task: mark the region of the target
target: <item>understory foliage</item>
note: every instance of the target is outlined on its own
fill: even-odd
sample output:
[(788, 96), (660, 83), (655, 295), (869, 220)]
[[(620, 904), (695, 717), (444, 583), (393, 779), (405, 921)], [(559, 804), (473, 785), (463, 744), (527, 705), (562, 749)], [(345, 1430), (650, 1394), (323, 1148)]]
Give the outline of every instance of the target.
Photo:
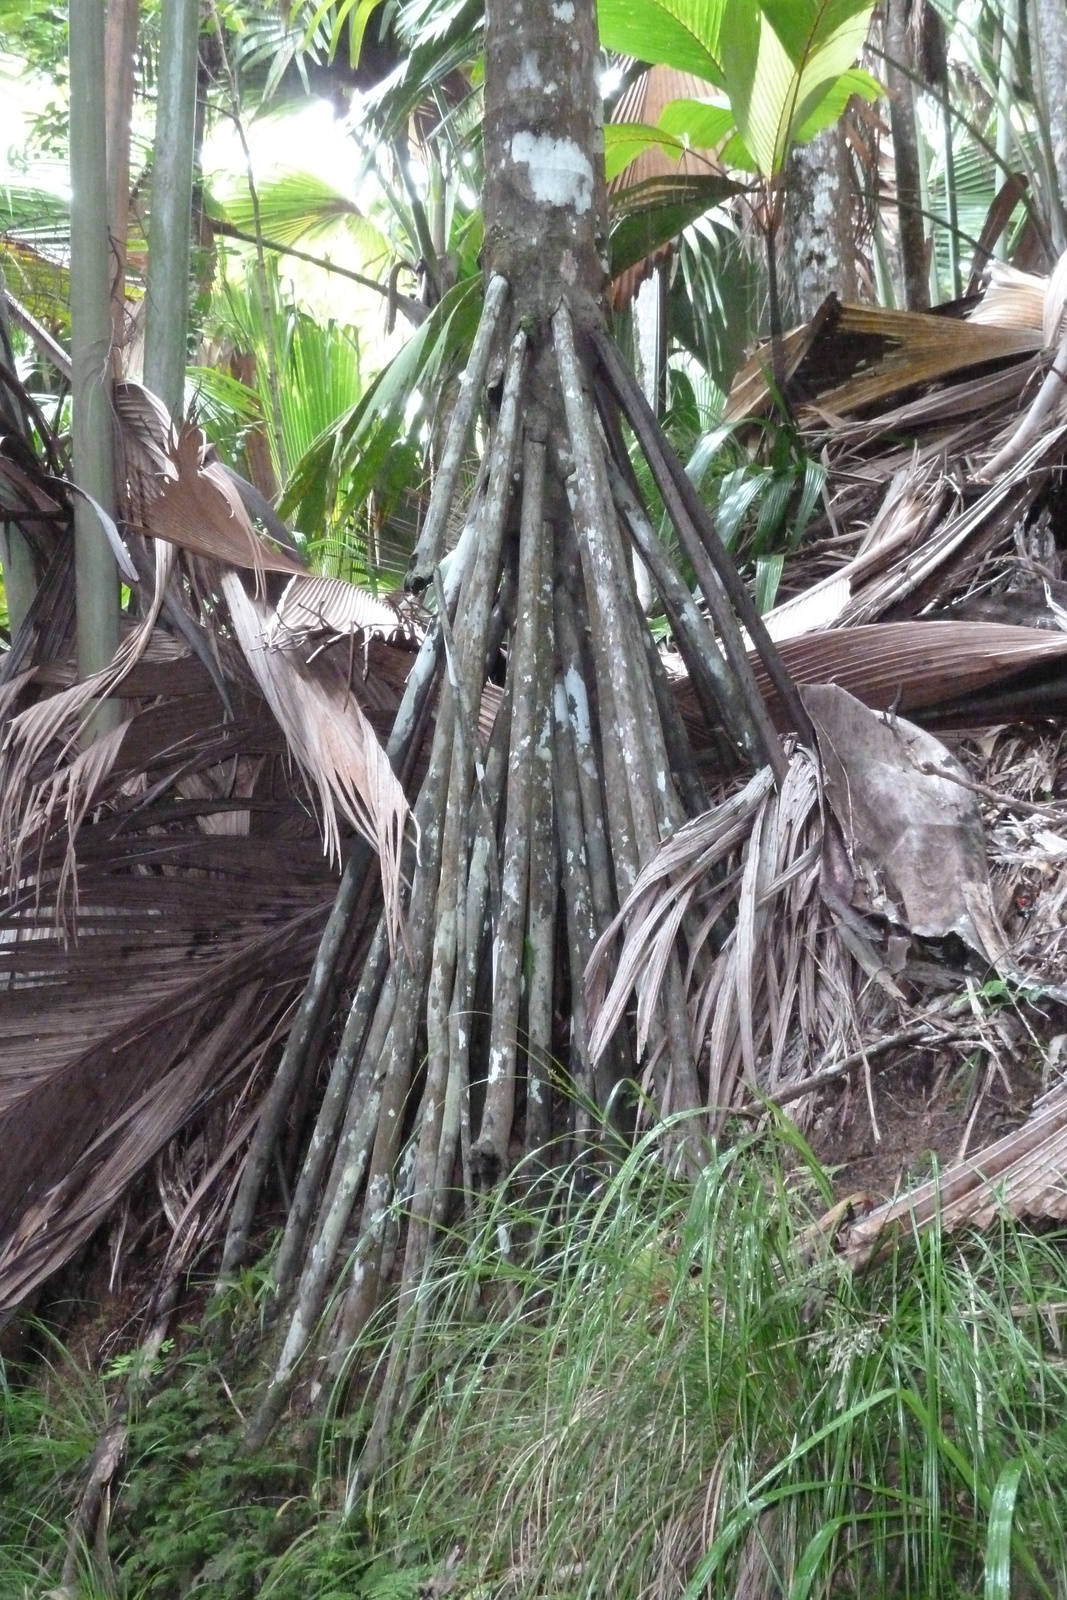
[[(981, 1237), (905, 1239), (890, 1259), (857, 1279), (807, 1229), (830, 1198), (829, 1177), (786, 1125), (718, 1150), (694, 1186), (672, 1180), (657, 1131), (588, 1195), (588, 1174), (568, 1169), (488, 1204), (432, 1310), (434, 1364), (401, 1424), (406, 1438), (354, 1519), (344, 1520), (346, 1493), (363, 1423), (358, 1415), (328, 1422), (313, 1471), (280, 1441), (269, 1460), (239, 1454), (234, 1406), (243, 1398), (201, 1352), (169, 1357), (133, 1422), (127, 1477), (114, 1496), (110, 1545), (123, 1597), (396, 1597), (447, 1592), (464, 1596), (933, 1595), (1067, 1595), (1067, 1376), (1059, 1320), (1067, 1293), (1067, 1254), (1063, 1232), (1036, 1233), (1006, 1224)], [(32, 1594), (63, 1541), (63, 1494), (100, 1417), (106, 1381), (8, 1373), (0, 1438), (0, 1584), (5, 1595)], [(373, 1365), (372, 1334), (353, 1360)]]

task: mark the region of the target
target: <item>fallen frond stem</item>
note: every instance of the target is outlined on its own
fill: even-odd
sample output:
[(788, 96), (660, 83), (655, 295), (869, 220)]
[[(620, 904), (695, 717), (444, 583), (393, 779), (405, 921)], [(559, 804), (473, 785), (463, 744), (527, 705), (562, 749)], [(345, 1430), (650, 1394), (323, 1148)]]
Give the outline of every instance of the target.
[(845, 1260), (857, 1272), (890, 1251), (905, 1231), (914, 1235), (934, 1224), (946, 1234), (964, 1226), (985, 1228), (1002, 1215), (1062, 1220), (1067, 1213), (1067, 1087), (1061, 1082), (1036, 1103), (1026, 1123), (966, 1160), (955, 1163), (942, 1174), (848, 1225), (837, 1238)]
[(1064, 331), (1042, 386), (1026, 414), (1009, 440), (979, 472), (978, 477), (986, 481), (991, 481), (1013, 469), (1040, 435), (1046, 422), (1067, 398), (1067, 331)]

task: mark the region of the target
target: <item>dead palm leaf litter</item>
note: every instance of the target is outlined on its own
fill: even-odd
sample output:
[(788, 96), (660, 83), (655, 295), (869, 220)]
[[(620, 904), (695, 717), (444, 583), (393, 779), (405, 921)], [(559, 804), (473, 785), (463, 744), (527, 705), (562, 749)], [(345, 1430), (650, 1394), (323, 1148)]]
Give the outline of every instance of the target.
[[(420, 1284), (450, 1215), (540, 1147), (599, 1160), (598, 1116), (630, 1117), (619, 1084), (637, 1079), (636, 1117), (697, 1112), (708, 1135), (780, 1103), (824, 1145), (847, 1114), (881, 1144), (896, 1073), (922, 1071), (930, 1103), (976, 1061), (961, 1158), (940, 1180), (843, 1229), (838, 1242), (859, 1265), (901, 1218), (987, 1221), (996, 1208), (1061, 1216), (1065, 1172), (1058, 1084), (1048, 1082), (1024, 1126), (1032, 1064), (1058, 1028), (1067, 980), (1063, 871), (1067, 848), (1063, 721), (1067, 708), (1067, 418), (1046, 380), (1062, 348), (1063, 267), (1044, 285), (997, 270), (985, 299), (936, 315), (831, 304), (788, 342), (786, 402), (808, 452), (827, 468), (822, 514), (784, 564), (780, 603), (762, 621), (725, 566), (712, 567), (708, 512), (658, 441), (607, 340), (580, 354), (565, 310), (552, 330), (577, 476), (570, 511), (558, 507), (556, 571), (531, 572), (543, 447), (515, 421), (527, 357), (521, 333), (490, 372), (508, 286), (494, 279), (464, 385), (470, 417), (491, 384), (489, 468), (430, 612), (420, 620), (315, 574), (252, 520), (232, 479), (190, 423), (174, 434), (153, 398), (128, 387), (116, 406), (127, 476), (120, 531), (138, 579), (120, 654), (104, 679), (82, 686), (74, 674), (71, 500), (58, 447), (5, 367), (0, 502), (31, 548), (39, 580), (34, 605), (1, 663), (0, 834), (5, 898), (0, 918), (0, 1316), (17, 1308), (119, 1210), (135, 1181), (184, 1150), (182, 1205), (164, 1207), (173, 1261), (228, 1235), (221, 1276), (232, 1273), (272, 1223), (284, 1226), (273, 1278), (282, 1349), (259, 1434), (286, 1405), (339, 1277), (343, 1291), (319, 1349), (335, 1365), (391, 1285), (385, 1226), (398, 1206), (410, 1220), (396, 1270), (401, 1301)], [(645, 673), (630, 684), (611, 669), (626, 636), (623, 551), (647, 521), (610, 441), (624, 419), (639, 442), (698, 584), (696, 601), (668, 556), (654, 575), (678, 652), (644, 647)], [(770, 404), (763, 351), (738, 378), (729, 410), (755, 453)], [(393, 1346), (377, 1428), (419, 1365), (418, 1339)], [(122, 701), (116, 732), (86, 744), (85, 715), (102, 695)], [(428, 582), (442, 549), (418, 555)], [(559, 857), (581, 863), (559, 889)]]

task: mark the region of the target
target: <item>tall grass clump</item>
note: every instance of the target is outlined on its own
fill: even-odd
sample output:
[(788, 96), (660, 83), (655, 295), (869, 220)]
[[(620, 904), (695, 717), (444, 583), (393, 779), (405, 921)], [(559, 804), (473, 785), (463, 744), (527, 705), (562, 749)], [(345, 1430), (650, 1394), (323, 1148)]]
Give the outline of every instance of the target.
[[(558, 1174), (550, 1213), (511, 1197), (494, 1201), (428, 1314), (431, 1363), (399, 1424), (393, 1456), (367, 1497), (372, 1535), (381, 1551), (437, 1563), (459, 1546), (459, 1594), (576, 1597), (964, 1596), (1067, 1595), (1067, 1379), (1058, 1320), (1067, 1310), (1067, 1236), (1009, 1225), (957, 1241), (929, 1231), (856, 1280), (812, 1223), (832, 1197), (826, 1175), (795, 1134), (785, 1128), (718, 1150), (694, 1184), (672, 1179), (659, 1134), (649, 1136), (592, 1194), (579, 1199), (575, 1173)], [(337, 1425), (338, 1473), (351, 1481), (359, 1449)]]

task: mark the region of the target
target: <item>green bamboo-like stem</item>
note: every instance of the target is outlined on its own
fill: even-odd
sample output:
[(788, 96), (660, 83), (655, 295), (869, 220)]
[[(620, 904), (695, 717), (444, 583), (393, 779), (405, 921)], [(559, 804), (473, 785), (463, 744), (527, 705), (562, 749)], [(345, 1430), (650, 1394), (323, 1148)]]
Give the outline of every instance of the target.
[[(73, 376), (73, 480), (113, 517), (116, 505), (110, 385), (111, 318), (110, 314), (104, 64), (104, 14), (100, 0), (71, 0), (69, 13), (71, 220), (71, 337)], [(75, 551), (78, 671), (83, 678), (106, 668), (117, 650), (119, 633), (119, 586), (115, 560), (95, 510), (79, 496), (75, 499)], [(97, 734), (118, 725), (120, 710), (116, 701), (97, 706), (90, 729)]]
[(37, 586), (35, 565), (30, 547), (18, 527), (13, 523), (0, 523), (0, 569), (2, 573), (7, 610), (9, 638), (14, 639), (30, 610)]
[(146, 297), (144, 375), (145, 385), (157, 394), (175, 419), (183, 415), (189, 290), (190, 244), (199, 0), (162, 0), (159, 73), (152, 173), (152, 205)]
[(129, 169), (131, 118), (134, 87), (134, 70), (139, 18), (139, 0), (108, 0), (105, 40), (105, 66), (107, 118), (108, 216), (111, 257), (112, 368), (115, 379), (123, 376), (123, 348), (126, 334), (125, 295), (129, 206)]
[(942, 104), (942, 135), (946, 196), (946, 212), (948, 224), (948, 245), (953, 300), (962, 296), (962, 275), (961, 271), (958, 196), (952, 118), (946, 99)]

